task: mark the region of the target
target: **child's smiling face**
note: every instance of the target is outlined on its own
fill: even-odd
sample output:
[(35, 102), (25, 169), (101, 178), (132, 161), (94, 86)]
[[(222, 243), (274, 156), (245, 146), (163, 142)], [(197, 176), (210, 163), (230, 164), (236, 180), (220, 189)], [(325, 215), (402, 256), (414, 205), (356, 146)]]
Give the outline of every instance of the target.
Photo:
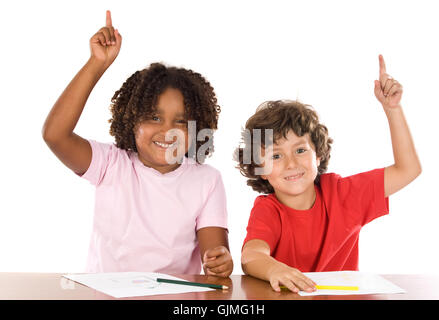
[[(168, 88), (158, 98), (156, 109), (157, 111), (149, 118), (139, 122), (134, 129), (134, 133), (139, 160), (146, 166), (153, 168), (162, 173), (170, 172), (176, 169), (180, 165), (177, 163), (169, 163), (166, 158), (166, 153), (172, 151), (174, 158), (177, 154), (177, 149), (179, 150), (179, 154), (183, 154), (187, 153), (189, 147), (187, 121), (185, 117), (184, 97), (178, 89)], [(174, 137), (168, 141), (165, 134), (171, 129), (177, 129), (181, 134), (180, 138)]]
[(308, 133), (301, 137), (297, 136), (291, 129), (285, 138), (281, 137), (277, 142), (273, 144), (273, 148), (264, 157), (265, 161), (272, 161), (272, 168), (271, 173), (262, 176), (262, 178), (268, 180), (271, 185), (274, 188), (277, 199), (286, 205), (299, 210), (303, 210), (311, 208), (315, 199), (314, 181), (317, 177), (320, 160), (316, 155), (315, 148)]

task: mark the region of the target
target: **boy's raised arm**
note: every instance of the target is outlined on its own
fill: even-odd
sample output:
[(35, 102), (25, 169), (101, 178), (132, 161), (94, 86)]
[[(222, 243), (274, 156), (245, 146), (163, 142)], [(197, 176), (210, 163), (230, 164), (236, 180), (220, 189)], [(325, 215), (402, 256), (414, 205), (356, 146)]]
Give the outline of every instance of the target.
[(110, 11), (106, 12), (106, 26), (100, 29), (90, 40), (91, 56), (87, 62), (76, 75), (58, 99), (47, 117), (42, 130), (43, 137), (48, 146), (63, 163), (77, 174), (81, 174), (85, 173), (91, 163), (92, 152), (88, 141), (73, 132), (82, 112), (86, 102), (92, 90), (102, 75), (115, 59), (119, 53), (122, 39), (118, 31), (113, 28), (112, 24)]
[(403, 90), (400, 83), (387, 74), (384, 59), (380, 54), (379, 59), (379, 80), (375, 80), (375, 86), (374, 91), (376, 97), (382, 105), (388, 120), (390, 130), (394, 159), (394, 164), (385, 168), (384, 175), (384, 179), (385, 197), (387, 197), (403, 188), (416, 178), (422, 171), (420, 162), (416, 152), (412, 137), (400, 103)]

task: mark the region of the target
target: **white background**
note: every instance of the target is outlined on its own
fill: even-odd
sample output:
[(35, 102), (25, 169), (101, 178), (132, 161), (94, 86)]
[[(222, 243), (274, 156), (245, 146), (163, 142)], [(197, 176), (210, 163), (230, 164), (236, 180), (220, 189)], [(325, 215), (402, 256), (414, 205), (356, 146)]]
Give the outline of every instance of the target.
[(64, 88), (89, 57), (89, 39), (105, 22), (105, 9), (112, 10), (113, 24), (124, 37), (119, 56), (94, 89), (75, 131), (82, 136), (104, 142), (114, 142), (109, 133), (109, 106), (112, 95), (132, 73), (156, 61), (192, 69), (204, 75), (214, 86), (222, 111), (215, 139), (215, 154), (207, 162), (221, 170), (228, 198), (230, 247), (235, 264), (234, 274), (241, 274), (240, 251), (251, 207), (257, 194), (247, 187), (232, 158), (232, 154), (239, 141), (241, 128), (260, 103), (272, 99), (298, 99), (315, 107), (334, 141), (329, 170), (344, 176), (392, 164), (393, 156), (386, 117), (373, 92), (373, 81), (378, 77), (378, 53), (384, 54), (389, 73), (404, 85), (403, 106), (423, 167), (423, 174), (410, 185), (390, 198), (390, 214), (372, 222), (362, 230), (360, 238), (360, 270), (381, 273), (439, 273), (437, 188), (438, 170), (438, 62), (439, 52), (437, 33), (439, 25), (434, 1), (229, 1), (68, 1), (3, 1), (0, 6), (1, 75), (1, 131), (0, 272), (82, 272), (85, 265), (94, 209), (94, 187), (67, 169), (50, 151), (41, 137), (41, 128), (49, 111)]

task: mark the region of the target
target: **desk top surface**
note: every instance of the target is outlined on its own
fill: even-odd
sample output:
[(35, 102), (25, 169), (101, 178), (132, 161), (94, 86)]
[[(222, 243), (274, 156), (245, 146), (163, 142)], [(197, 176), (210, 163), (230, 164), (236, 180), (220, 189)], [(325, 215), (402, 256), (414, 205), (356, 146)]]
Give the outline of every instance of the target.
[[(213, 291), (149, 296), (126, 298), (116, 300), (238, 300), (340, 300), (419, 300), (439, 300), (439, 275), (382, 275), (383, 277), (404, 289), (407, 293), (399, 294), (351, 295), (343, 296), (331, 296), (327, 295), (303, 297), (297, 294), (283, 290), (279, 293), (272, 290), (268, 282), (244, 275), (233, 275), (229, 278), (222, 278), (200, 275), (173, 275), (194, 282), (202, 282), (225, 285), (230, 289), (224, 291), (218, 290)], [(0, 300), (108, 300), (117, 299), (103, 293), (64, 278), (62, 273), (11, 273), (1, 272), (0, 277)]]

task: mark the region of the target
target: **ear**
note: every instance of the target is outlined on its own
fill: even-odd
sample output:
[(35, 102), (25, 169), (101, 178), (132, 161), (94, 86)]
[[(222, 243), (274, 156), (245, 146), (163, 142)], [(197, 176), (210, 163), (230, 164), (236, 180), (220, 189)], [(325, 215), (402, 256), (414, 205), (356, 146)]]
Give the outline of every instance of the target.
[(317, 156), (316, 161), (317, 167), (319, 167), (320, 163), (320, 159), (322, 158), (318, 157)]
[(261, 178), (265, 180), (267, 180), (267, 176), (265, 175), (261, 175)]

